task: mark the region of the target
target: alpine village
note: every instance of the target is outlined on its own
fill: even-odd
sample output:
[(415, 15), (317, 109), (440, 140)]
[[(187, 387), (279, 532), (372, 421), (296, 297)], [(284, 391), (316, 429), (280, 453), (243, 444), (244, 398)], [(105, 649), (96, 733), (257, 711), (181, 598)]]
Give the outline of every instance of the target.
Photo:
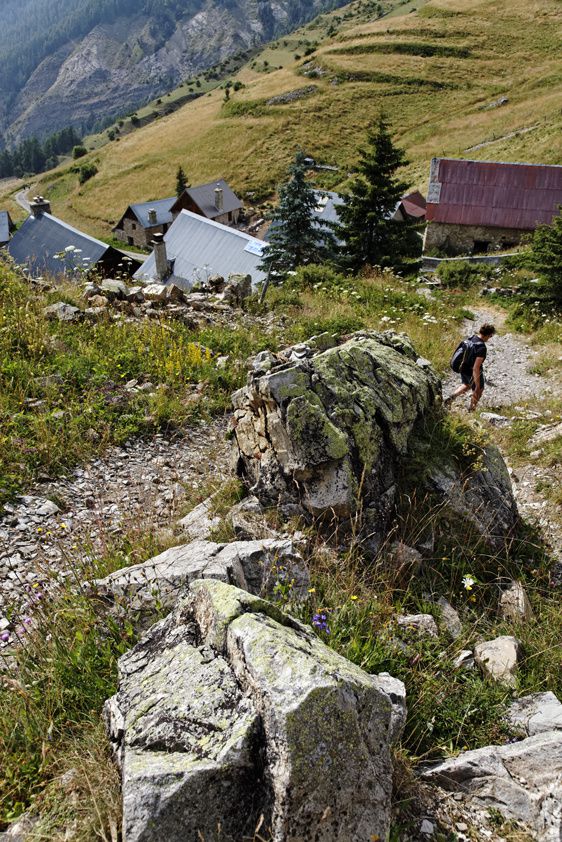
[(0, 48), (0, 842), (562, 842), (562, 6), (556, 0), (4, 0)]

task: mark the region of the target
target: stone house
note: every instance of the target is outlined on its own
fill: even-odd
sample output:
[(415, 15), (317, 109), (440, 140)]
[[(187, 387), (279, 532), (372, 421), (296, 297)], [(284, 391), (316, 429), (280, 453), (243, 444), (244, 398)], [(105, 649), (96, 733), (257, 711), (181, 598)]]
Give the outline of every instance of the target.
[(540, 224), (550, 224), (562, 203), (562, 166), (537, 165), (506, 162), (494, 162), (441, 158), (434, 158), (431, 162), (426, 216), (427, 226), (424, 241), (424, 252), (436, 251), (448, 254), (470, 254), (510, 248), (520, 243), (523, 237), (533, 231)]
[(15, 226), (8, 211), (0, 211), (0, 246), (6, 245), (10, 239), (12, 233), (15, 229)]
[(172, 208), (176, 201), (176, 196), (165, 199), (129, 205), (125, 212), (117, 224), (112, 230), (116, 238), (129, 245), (134, 245), (141, 248), (148, 248), (155, 234), (164, 234), (173, 221)]
[(224, 179), (220, 179), (200, 186), (186, 188), (184, 192), (175, 202), (171, 210), (174, 219), (178, 216), (181, 210), (186, 210), (203, 216), (207, 219), (228, 226), (236, 226), (243, 206), (241, 201), (231, 189)]

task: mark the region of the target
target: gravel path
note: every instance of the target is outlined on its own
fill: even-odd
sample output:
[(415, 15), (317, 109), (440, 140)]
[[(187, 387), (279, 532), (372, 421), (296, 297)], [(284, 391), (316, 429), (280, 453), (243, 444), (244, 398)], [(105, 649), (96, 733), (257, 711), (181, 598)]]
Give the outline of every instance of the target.
[[(530, 371), (539, 353), (527, 344), (523, 338), (509, 333), (501, 333), (505, 319), (505, 314), (487, 309), (474, 310), (475, 320), (465, 320), (464, 329), (467, 336), (477, 332), (480, 325), (485, 322), (493, 322), (500, 331), (487, 344), (487, 356), (484, 366), (486, 385), (479, 406), (483, 408), (499, 408), (552, 392), (552, 387), (546, 379)], [(460, 376), (452, 372), (442, 385), (444, 395), (450, 394), (460, 383)], [(468, 395), (457, 399), (456, 407), (469, 402), (470, 399)]]
[(170, 440), (158, 435), (147, 441), (137, 440), (125, 446), (108, 450), (103, 457), (78, 468), (57, 481), (37, 485), (28, 495), (21, 497), (12, 505), (5, 505), (6, 514), (0, 520), (0, 633), (8, 624), (5, 613), (25, 600), (31, 588), (43, 579), (46, 565), (50, 572), (70, 569), (76, 557), (90, 557), (104, 552), (119, 535), (137, 532), (158, 531), (169, 526), (192, 496), (198, 497), (209, 480), (222, 480), (228, 469), (229, 445), (225, 438), (226, 421), (221, 419), (212, 423), (197, 424), (180, 438)]

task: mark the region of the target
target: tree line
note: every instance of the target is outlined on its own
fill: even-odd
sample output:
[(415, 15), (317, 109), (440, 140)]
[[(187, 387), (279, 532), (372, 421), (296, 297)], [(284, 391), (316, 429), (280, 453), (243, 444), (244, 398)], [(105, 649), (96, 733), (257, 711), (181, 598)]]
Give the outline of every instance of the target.
[(43, 172), (56, 166), (59, 161), (59, 156), (70, 152), (76, 144), (80, 143), (81, 139), (73, 127), (68, 127), (47, 137), (44, 141), (40, 141), (35, 137), (25, 139), (18, 145), (11, 150), (5, 149), (0, 151), (0, 179), (12, 176), (22, 177), (28, 174), (35, 174)]

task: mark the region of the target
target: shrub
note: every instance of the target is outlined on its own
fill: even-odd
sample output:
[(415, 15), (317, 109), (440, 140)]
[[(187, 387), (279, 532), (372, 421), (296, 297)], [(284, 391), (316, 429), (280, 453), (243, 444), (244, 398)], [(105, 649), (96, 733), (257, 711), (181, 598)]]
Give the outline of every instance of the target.
[(465, 261), (447, 261), (440, 263), (436, 273), (443, 286), (465, 289), (470, 287), (480, 280), (486, 275), (486, 267)]
[(72, 151), (72, 155), (73, 159), (77, 159), (87, 154), (87, 150), (85, 146), (81, 145), (75, 145)]
[(79, 183), (83, 184), (97, 174), (98, 170), (95, 164), (89, 163), (82, 166), (79, 171)]

